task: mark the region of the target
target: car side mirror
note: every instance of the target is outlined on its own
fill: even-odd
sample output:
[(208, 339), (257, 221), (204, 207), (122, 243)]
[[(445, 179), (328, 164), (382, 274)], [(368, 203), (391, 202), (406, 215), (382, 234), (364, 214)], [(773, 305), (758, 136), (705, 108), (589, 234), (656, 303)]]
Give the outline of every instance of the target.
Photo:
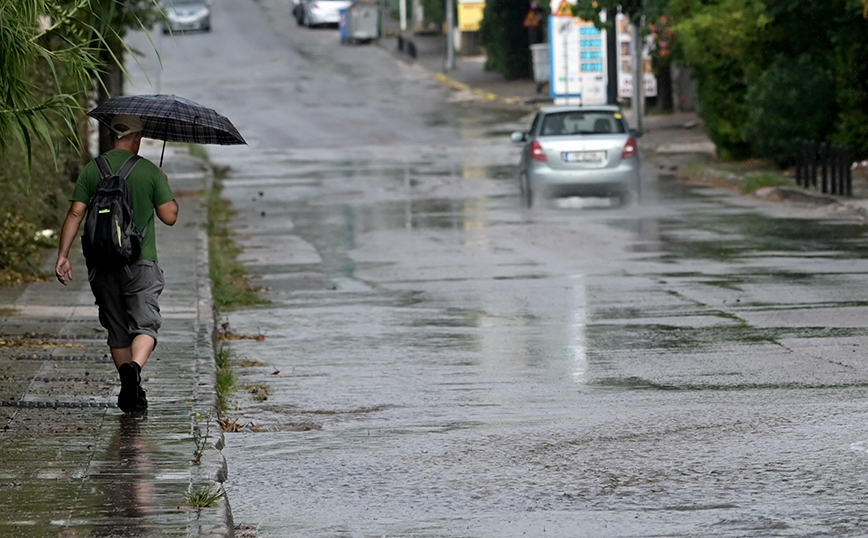
[(643, 136), (643, 131), (639, 129), (631, 129), (630, 132), (631, 136), (635, 138), (639, 138)]
[(525, 142), (527, 139), (527, 133), (523, 132), (513, 132), (511, 135), (511, 141), (514, 143), (518, 143)]

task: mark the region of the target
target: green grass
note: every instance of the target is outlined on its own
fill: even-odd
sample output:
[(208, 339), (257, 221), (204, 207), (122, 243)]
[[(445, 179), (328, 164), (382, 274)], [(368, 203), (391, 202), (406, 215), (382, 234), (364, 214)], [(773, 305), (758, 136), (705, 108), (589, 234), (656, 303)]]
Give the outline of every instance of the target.
[(215, 304), (220, 312), (246, 306), (267, 304), (270, 302), (258, 295), (260, 290), (252, 285), (248, 270), (237, 258), (242, 251), (235, 242), (228, 224), (235, 213), (228, 201), (222, 199), (222, 185), (217, 181), (209, 194), (207, 203), (208, 221), (207, 226), (210, 248), (210, 264), (209, 271), (212, 282), (212, 291)]
[(217, 365), (217, 370), (215, 390), (217, 394), (218, 406), (221, 411), (225, 411), (228, 407), (230, 399), (236, 388), (236, 376), (231, 363), (232, 351), (222, 345), (215, 357), (215, 361)]
[(204, 508), (213, 506), (218, 501), (224, 497), (224, 492), (218, 488), (215, 490), (213, 486), (194, 486), (191, 490), (185, 494), (185, 501), (187, 506), (200, 510)]
[(751, 193), (761, 188), (772, 186), (789, 186), (794, 187), (796, 186), (793, 181), (783, 176), (767, 172), (761, 172), (754, 174), (749, 174), (745, 176), (741, 187), (741, 191), (746, 194)]

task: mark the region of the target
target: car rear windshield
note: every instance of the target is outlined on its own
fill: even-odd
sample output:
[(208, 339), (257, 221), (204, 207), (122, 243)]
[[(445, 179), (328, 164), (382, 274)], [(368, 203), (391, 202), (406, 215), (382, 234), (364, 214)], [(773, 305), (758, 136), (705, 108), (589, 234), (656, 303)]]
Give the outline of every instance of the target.
[(568, 112), (560, 112), (547, 114), (543, 120), (540, 132), (540, 136), (565, 136), (583, 134), (601, 134), (622, 133), (626, 132), (622, 116), (619, 112), (603, 111), (572, 111)]

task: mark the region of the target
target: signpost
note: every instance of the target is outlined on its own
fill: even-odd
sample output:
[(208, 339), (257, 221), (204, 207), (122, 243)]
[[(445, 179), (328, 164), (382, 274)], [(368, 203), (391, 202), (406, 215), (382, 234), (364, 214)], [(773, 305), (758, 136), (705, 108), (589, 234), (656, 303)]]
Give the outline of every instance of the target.
[(568, 0), (563, 0), (549, 21), (550, 64), (550, 92), (556, 104), (577, 104), (586, 105), (605, 104), (607, 100), (607, 89), (605, 33), (597, 28), (590, 22), (573, 17)]

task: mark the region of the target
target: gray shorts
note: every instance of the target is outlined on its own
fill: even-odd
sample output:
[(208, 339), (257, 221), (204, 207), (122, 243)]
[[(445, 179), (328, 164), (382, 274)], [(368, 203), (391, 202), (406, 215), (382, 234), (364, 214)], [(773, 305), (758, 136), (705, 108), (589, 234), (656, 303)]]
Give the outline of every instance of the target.
[(89, 271), (89, 278), (92, 291), (99, 309), (99, 319), (101, 324), (108, 332), (107, 344), (112, 348), (124, 348), (130, 346), (134, 337), (140, 334), (150, 335), (156, 340), (158, 331), (162, 323), (158, 299), (164, 287), (163, 273), (157, 263), (149, 260), (139, 260), (122, 269), (114, 271)]

